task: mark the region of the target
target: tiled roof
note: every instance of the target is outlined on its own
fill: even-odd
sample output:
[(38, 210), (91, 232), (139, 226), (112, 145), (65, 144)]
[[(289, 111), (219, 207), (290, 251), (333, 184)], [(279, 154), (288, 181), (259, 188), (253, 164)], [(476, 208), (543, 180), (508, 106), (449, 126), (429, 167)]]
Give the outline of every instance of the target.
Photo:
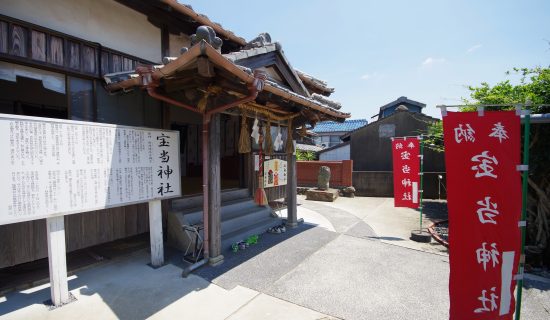
[(334, 100), (329, 99), (326, 97), (322, 95), (315, 93), (314, 92), (311, 96), (313, 99), (318, 101), (326, 105), (328, 105), (334, 109), (338, 109), (337, 110), (341, 109), (342, 105), (338, 102)]
[(334, 132), (346, 132), (355, 130), (365, 125), (369, 122), (365, 119), (352, 119), (350, 120), (346, 120), (342, 123), (332, 121), (328, 121), (320, 122), (314, 127), (313, 132), (317, 133)]
[(276, 42), (274, 43), (266, 44), (266, 45), (249, 49), (232, 52), (223, 55), (224, 57), (233, 62), (234, 62), (258, 55), (280, 50), (280, 44)]
[(334, 92), (336, 90), (333, 88), (328, 86), (327, 82), (314, 77), (306, 73), (299, 70), (295, 70), (298, 75), (302, 81), (306, 82), (307, 84), (329, 94)]
[(380, 107), (380, 111), (384, 110), (397, 104), (403, 103), (405, 102), (410, 104), (415, 105), (421, 108), (427, 107), (426, 106), (426, 104), (416, 101), (406, 98), (408, 97), (402, 96), (397, 99), (387, 104)]

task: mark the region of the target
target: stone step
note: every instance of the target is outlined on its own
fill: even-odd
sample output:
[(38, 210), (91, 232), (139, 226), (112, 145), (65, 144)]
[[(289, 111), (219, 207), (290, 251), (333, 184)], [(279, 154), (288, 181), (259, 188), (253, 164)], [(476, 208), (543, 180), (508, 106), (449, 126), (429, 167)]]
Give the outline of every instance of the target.
[[(197, 211), (202, 210), (203, 202), (203, 195), (195, 195), (172, 200), (172, 204), (171, 205), (172, 211), (181, 211), (192, 210), (193, 208), (197, 208)], [(250, 195), (248, 189), (234, 189), (230, 190), (223, 190), (221, 194), (221, 198), (222, 206), (224, 202), (228, 202), (240, 199), (250, 198)]]
[(228, 249), (230, 249), (232, 244), (243, 240), (252, 235), (256, 234), (260, 235), (266, 232), (268, 228), (282, 224), (282, 219), (269, 216), (255, 223), (236, 230), (228, 234), (222, 235), (222, 252)]
[(221, 227), (221, 231), (222, 237), (227, 234), (229, 234), (237, 230), (248, 227), (264, 219), (271, 217), (271, 209), (264, 207), (257, 207), (244, 214), (238, 215), (232, 218), (228, 219), (222, 219)]
[[(260, 208), (249, 198), (242, 199), (238, 199), (222, 203), (221, 212), (221, 219), (222, 221), (234, 218), (248, 213), (253, 211), (257, 208)], [(184, 217), (185, 224), (194, 224), (202, 222), (203, 211), (201, 206), (200, 208), (192, 208), (185, 210), (170, 213), (173, 214), (180, 215)]]

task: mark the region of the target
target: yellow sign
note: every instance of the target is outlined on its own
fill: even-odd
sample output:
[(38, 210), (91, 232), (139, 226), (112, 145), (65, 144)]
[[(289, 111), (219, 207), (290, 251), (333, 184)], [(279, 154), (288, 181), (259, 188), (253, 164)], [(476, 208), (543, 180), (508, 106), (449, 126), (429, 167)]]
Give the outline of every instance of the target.
[(285, 185), (287, 184), (287, 161), (279, 159), (272, 159), (264, 162), (264, 188)]

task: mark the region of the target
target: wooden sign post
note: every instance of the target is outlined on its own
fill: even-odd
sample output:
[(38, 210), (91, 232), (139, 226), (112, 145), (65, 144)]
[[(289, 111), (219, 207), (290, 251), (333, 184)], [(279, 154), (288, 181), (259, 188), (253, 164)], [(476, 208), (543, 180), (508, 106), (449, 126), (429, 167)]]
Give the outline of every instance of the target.
[(162, 224), (162, 219), (161, 200), (154, 200), (149, 202), (149, 221), (150, 235), (151, 257), (151, 266), (155, 268), (164, 265), (163, 233)]
[(65, 238), (64, 217), (62, 216), (46, 218), (47, 228), (48, 254), (51, 291), (51, 298), (53, 305), (58, 306), (65, 304), (69, 302), (69, 294), (67, 276), (66, 251)]
[(179, 132), (105, 124), (0, 114), (0, 149), (6, 151), (7, 155), (0, 158), (0, 213), (0, 225), (46, 218), (52, 302), (56, 307), (69, 302), (64, 221), (64, 215), (79, 213), (139, 203), (149, 202), (149, 212), (151, 247), (151, 265), (156, 268), (164, 264), (161, 200), (181, 196)]

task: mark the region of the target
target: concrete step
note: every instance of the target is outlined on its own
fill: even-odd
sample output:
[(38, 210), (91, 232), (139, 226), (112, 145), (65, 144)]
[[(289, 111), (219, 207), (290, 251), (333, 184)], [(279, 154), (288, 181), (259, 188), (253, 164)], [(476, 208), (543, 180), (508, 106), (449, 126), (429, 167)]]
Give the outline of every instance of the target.
[[(194, 196), (190, 196), (172, 200), (172, 211), (179, 211), (192, 210), (193, 208), (197, 208), (197, 211), (202, 210), (203, 202), (203, 195), (198, 195)], [(226, 190), (222, 191), (221, 195), (221, 199), (222, 203), (236, 200), (241, 199), (250, 198), (250, 195), (248, 189), (233, 189), (231, 190)]]
[(282, 219), (276, 218), (270, 216), (262, 219), (251, 225), (246, 226), (224, 235), (222, 235), (222, 252), (230, 248), (232, 244), (246, 239), (248, 237), (255, 234), (262, 234), (266, 232), (268, 228), (282, 224)]
[(226, 234), (228, 234), (240, 229), (253, 225), (257, 222), (267, 218), (271, 217), (271, 209), (269, 208), (256, 206), (256, 208), (250, 209), (250, 211), (233, 217), (230, 219), (222, 219), (221, 228), (222, 237)]
[[(234, 218), (245, 214), (253, 211), (257, 208), (260, 208), (249, 198), (245, 198), (241, 199), (237, 199), (223, 203), (221, 209), (221, 217), (222, 221)], [(187, 224), (195, 224), (201, 222), (203, 213), (202, 207), (198, 208), (192, 208), (185, 210), (178, 211), (174, 211), (170, 214), (183, 215)]]

